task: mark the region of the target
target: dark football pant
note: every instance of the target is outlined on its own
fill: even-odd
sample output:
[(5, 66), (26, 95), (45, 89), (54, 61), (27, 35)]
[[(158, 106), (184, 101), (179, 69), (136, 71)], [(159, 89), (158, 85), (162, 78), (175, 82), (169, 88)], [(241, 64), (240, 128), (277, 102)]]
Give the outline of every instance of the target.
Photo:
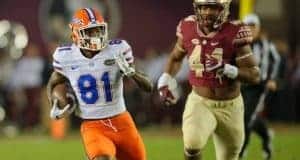
[(254, 120), (251, 120), (251, 118), (255, 112), (260, 96), (262, 95), (264, 91), (264, 87), (261, 85), (251, 85), (253, 86), (248, 86), (242, 87), (242, 95), (244, 100), (245, 108), (245, 114), (244, 118), (245, 126), (245, 140), (242, 149), (240, 153), (240, 157), (243, 157), (245, 151), (247, 147), (250, 140), (250, 136), (252, 131), (254, 131), (261, 138), (262, 142), (262, 147), (264, 151), (267, 155), (266, 159), (270, 159), (271, 157), (271, 145), (270, 147), (271, 141), (271, 136), (265, 121), (264, 120), (261, 116), (257, 115)]

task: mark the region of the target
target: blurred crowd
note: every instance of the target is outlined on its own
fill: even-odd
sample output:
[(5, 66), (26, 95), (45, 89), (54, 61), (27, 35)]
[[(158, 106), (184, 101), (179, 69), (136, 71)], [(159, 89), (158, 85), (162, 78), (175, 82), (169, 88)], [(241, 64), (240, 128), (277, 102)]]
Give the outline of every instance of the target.
[[(1, 120), (2, 110), (0, 113), (0, 119), (3, 124), (9, 124), (14, 126), (20, 130), (29, 130), (37, 128), (42, 128), (47, 129), (49, 125), (49, 105), (46, 96), (46, 92), (45, 88), (52, 69), (52, 64), (51, 55), (58, 44), (51, 42), (48, 43), (48, 52), (46, 56), (42, 56), (40, 46), (30, 41), (26, 45), (26, 47), (20, 49), (20, 56), (12, 54), (18, 51), (12, 50), (13, 46), (5, 45), (2, 38), (0, 38), (0, 108), (4, 109), (5, 114)], [(281, 56), (281, 61), (278, 82), (278, 89), (268, 97), (264, 114), (267, 119), (271, 121), (300, 122), (300, 107), (300, 90), (300, 46), (297, 53), (290, 53), (289, 46), (286, 41), (278, 39), (273, 40)], [(125, 79), (125, 96), (128, 110), (132, 113), (138, 126), (146, 126), (154, 124), (164, 124), (175, 125), (180, 123), (186, 97), (190, 89), (187, 80), (188, 68), (186, 59), (184, 65), (176, 78), (180, 84), (181, 99), (175, 106), (166, 107), (160, 100), (156, 90), (150, 95), (139, 91), (138, 87), (129, 79)], [(152, 80), (155, 84), (163, 71), (163, 66), (171, 49), (162, 50), (158, 50), (154, 47), (149, 47), (142, 57), (136, 57), (136, 63)], [(78, 122), (77, 118), (72, 116), (72, 121)], [(73, 123), (75, 128), (78, 123)], [(11, 34), (9, 38), (14, 38)]]

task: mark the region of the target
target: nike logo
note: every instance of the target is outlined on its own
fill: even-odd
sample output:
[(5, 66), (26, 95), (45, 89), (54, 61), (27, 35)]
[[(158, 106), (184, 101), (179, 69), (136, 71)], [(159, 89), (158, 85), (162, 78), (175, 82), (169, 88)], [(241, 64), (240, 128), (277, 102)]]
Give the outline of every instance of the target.
[(211, 46), (215, 46), (219, 44), (219, 42), (211, 42)]
[(78, 69), (80, 67), (78, 66), (71, 66), (71, 69), (74, 70)]

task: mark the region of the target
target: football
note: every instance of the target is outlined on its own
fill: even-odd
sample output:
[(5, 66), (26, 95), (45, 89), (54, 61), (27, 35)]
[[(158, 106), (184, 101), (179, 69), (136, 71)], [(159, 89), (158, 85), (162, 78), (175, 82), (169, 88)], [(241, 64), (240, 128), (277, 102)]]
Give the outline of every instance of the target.
[(68, 104), (74, 105), (72, 104), (75, 103), (73, 99), (66, 95), (68, 95), (69, 94), (74, 96), (75, 99), (75, 96), (71, 89), (67, 83), (61, 83), (57, 85), (53, 88), (52, 93), (52, 99), (55, 100), (53, 99), (58, 99), (58, 106), (61, 110), (63, 108)]

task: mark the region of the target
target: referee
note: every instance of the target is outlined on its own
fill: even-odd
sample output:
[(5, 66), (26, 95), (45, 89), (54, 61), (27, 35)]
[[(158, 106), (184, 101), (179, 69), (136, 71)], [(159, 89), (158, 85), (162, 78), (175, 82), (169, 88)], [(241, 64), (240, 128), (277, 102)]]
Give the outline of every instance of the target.
[(262, 147), (264, 154), (265, 160), (270, 160), (272, 156), (271, 138), (271, 134), (268, 128), (264, 119), (258, 114), (263, 110), (265, 97), (268, 95), (269, 91), (275, 91), (277, 87), (276, 81), (275, 80), (277, 75), (280, 62), (280, 56), (277, 51), (273, 43), (268, 40), (260, 31), (261, 25), (260, 21), (258, 16), (254, 14), (248, 14), (243, 20), (243, 22), (250, 26), (253, 34), (254, 40), (251, 46), (255, 57), (260, 68), (261, 76), (260, 78), (261, 80), (260, 84), (256, 85), (243, 85), (241, 90), (244, 99), (245, 107), (245, 141), (242, 149), (240, 154), (240, 158), (244, 158), (245, 150), (250, 139), (250, 135), (252, 130), (261, 138), (262, 142)]

